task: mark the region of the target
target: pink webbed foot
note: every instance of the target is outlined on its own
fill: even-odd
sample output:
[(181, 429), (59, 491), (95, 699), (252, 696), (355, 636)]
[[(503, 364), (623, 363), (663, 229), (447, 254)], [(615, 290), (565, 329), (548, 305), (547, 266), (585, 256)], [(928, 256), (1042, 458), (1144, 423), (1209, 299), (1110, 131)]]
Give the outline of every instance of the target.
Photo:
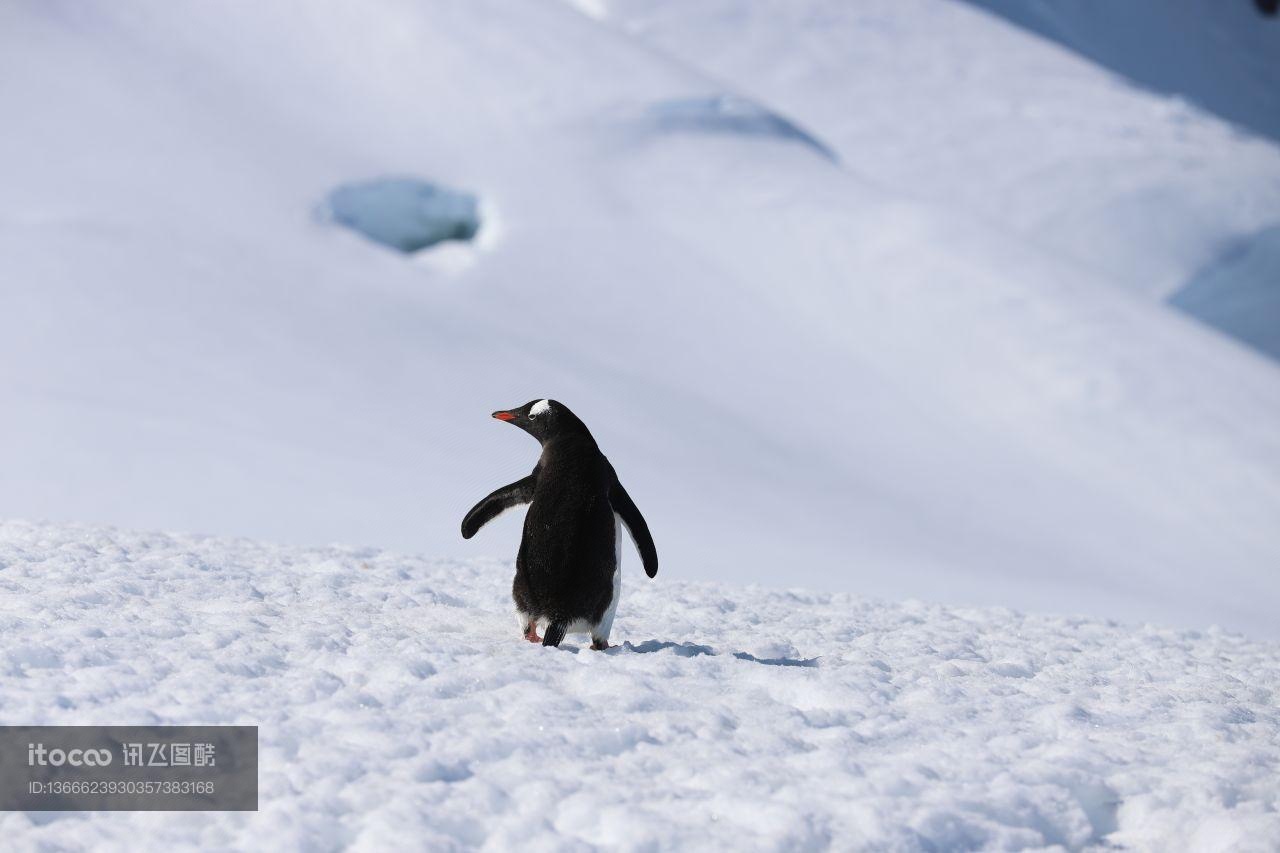
[(537, 632), (536, 622), (530, 622), (526, 628), (523, 636), (528, 642), (535, 643), (541, 643), (542, 639)]

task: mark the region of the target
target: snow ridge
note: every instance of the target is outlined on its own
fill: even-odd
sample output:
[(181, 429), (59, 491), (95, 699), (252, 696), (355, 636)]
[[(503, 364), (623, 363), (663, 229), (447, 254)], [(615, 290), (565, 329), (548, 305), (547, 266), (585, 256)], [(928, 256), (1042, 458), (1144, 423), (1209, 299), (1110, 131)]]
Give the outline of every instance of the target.
[(1216, 630), (1179, 631), (1073, 618), (867, 600), (858, 596), (674, 581), (634, 586), (617, 617), (614, 650), (600, 655), (571, 640), (558, 652), (519, 641), (509, 617), (510, 564), (495, 560), (439, 561), (362, 548), (291, 548), (250, 541), (4, 521), (0, 529), (0, 715), (8, 723), (241, 723), (261, 727), (259, 814), (0, 814), (0, 833), (16, 850), (94, 842), (108, 851), (154, 846), (358, 849), (613, 845), (622, 849), (867, 847), (901, 850), (1120, 845), (1172, 849), (1273, 849), (1280, 841), (1280, 648)]

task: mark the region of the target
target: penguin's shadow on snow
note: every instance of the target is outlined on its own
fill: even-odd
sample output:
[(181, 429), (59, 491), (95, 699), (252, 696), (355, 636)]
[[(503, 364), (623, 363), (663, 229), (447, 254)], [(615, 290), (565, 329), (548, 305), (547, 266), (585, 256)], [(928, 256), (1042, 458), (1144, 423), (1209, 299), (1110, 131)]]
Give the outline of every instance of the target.
[[(669, 649), (679, 657), (716, 656), (723, 654), (708, 646), (691, 643), (679, 643), (655, 640), (634, 644), (628, 641), (619, 646), (612, 647), (605, 653), (610, 654), (632, 653), (643, 654), (661, 652)], [(772, 666), (803, 667), (818, 667), (819, 658), (802, 659), (790, 658), (760, 658), (746, 652), (731, 652), (732, 656), (741, 660)]]

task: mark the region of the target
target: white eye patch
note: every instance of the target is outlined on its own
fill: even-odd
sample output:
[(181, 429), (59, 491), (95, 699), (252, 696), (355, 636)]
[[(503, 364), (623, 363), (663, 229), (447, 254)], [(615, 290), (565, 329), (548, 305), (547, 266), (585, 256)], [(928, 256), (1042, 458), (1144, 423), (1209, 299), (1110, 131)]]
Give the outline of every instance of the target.
[(536, 417), (550, 410), (550, 404), (548, 400), (544, 399), (534, 404), (530, 409), (529, 413), (530, 417)]

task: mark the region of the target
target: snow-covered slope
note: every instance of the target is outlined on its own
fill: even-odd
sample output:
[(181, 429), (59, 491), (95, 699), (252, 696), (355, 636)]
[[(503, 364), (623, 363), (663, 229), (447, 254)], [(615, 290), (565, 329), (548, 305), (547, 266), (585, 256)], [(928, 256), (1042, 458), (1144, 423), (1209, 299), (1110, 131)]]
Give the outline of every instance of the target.
[(746, 5), (730, 0), (609, 0), (604, 22), (731, 85), (756, 94), (799, 121), (837, 151), (846, 169), (881, 186), (937, 202), (1012, 230), (1035, 246), (1120, 288), (1151, 297), (1166, 298), (1232, 244), (1280, 221), (1280, 151), (1274, 139), (1256, 138), (1188, 103), (1200, 95), (1247, 125), (1280, 131), (1280, 26), (1268, 26), (1247, 1), (1187, 0), (1172, 8), (1158, 0), (1103, 4), (1065, 0), (1035, 3), (973, 0), (1146, 81), (1165, 80), (1164, 89), (1185, 92), (1185, 97), (1148, 92), (1083, 57), (960, 1), (874, 0), (849, 5), (822, 0)]
[[(1163, 295), (1229, 234), (1274, 223), (1280, 153), (1190, 109), (1149, 96), (995, 17), (947, 2), (882, 2), (826, 47), (789, 22), (791, 73), (816, 85), (812, 103), (742, 64), (711, 65), (713, 43), (697, 43), (698, 61), (559, 2), (302, 3), (197, 6), (148, 0), (108, 5), (26, 1), (0, 4), (0, 392), (0, 515), (109, 522), (310, 542), (366, 542), (455, 556), (514, 553), (521, 519), (513, 513), (465, 544), (456, 527), (471, 502), (532, 468), (535, 445), (486, 414), (542, 395), (562, 399), (588, 422), (651, 523), (665, 577), (796, 583), (826, 589), (1229, 627), (1274, 636), (1280, 588), (1280, 371), (1271, 363), (1135, 291)], [(480, 196), (482, 225), (476, 244), (443, 246), (410, 259), (312, 216), (332, 188), (385, 175), (411, 175)], [(1093, 240), (1091, 185), (1105, 210), (1133, 212), (1097, 220), (1106, 233), (1134, 224), (1133, 251), (1099, 239), (1096, 263), (1074, 254)], [(818, 109), (842, 85), (859, 94), (857, 103)], [(845, 4), (806, 6), (839, 24)], [(977, 202), (1025, 213), (1023, 226)], [(757, 43), (760, 69), (783, 55)], [(847, 55), (881, 62), (869, 77)], [(1037, 97), (1056, 79), (1062, 98)], [(989, 120), (1008, 135), (981, 136)]]
[(1173, 5), (1155, 0), (1132, 0), (1122, 3), (1094, 3), (1087, 0), (1056, 0), (1029, 4), (1018, 0), (967, 0), (1046, 37), (1051, 38), (1148, 88), (1184, 98), (1252, 131), (1280, 140), (1280, 67), (1273, 60), (1280, 52), (1280, 22), (1261, 15), (1253, 0), (1187, 0)]
[(257, 724), (260, 738), (259, 813), (5, 813), (0, 818), (6, 849), (159, 849), (557, 849), (586, 844), (631, 849), (1003, 849), (1057, 845), (1067, 849), (1272, 850), (1280, 842), (1280, 647), (1231, 635), (915, 603), (885, 604), (855, 596), (645, 577), (628, 568), (612, 651), (597, 654), (570, 640), (558, 651), (523, 642), (509, 613), (510, 563), (420, 559), (372, 549), (288, 549), (249, 541), (6, 522), (0, 533), (0, 720), (28, 723)]

